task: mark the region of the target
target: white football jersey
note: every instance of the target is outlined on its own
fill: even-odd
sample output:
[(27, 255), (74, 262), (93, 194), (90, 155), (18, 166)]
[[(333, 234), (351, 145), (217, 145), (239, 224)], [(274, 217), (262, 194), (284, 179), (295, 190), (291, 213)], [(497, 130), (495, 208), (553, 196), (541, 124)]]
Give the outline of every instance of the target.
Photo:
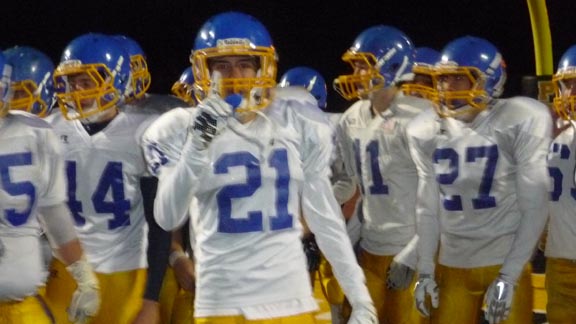
[(509, 99), (495, 100), (489, 108), (483, 111), (469, 124), (450, 118), (440, 119), (433, 110), (420, 115), (407, 126), (411, 152), (419, 171), (418, 214), (419, 220), (418, 233), (420, 237), (418, 266), (421, 273), (433, 273), (437, 243), (440, 238), (439, 263), (450, 267), (469, 268), (503, 264), (500, 272), (515, 280), (530, 257), (547, 219), (549, 179), (546, 160), (551, 134), (552, 121), (547, 106), (530, 98), (516, 97)]
[(576, 147), (575, 124), (571, 121), (571, 126), (567, 128), (552, 141), (548, 157), (549, 171), (552, 183), (550, 195), (550, 216), (545, 253), (546, 257), (560, 258), (576, 260), (576, 176), (575, 172), (576, 162)]
[(120, 110), (129, 113), (159, 114), (159, 115), (171, 110), (172, 109), (178, 107), (185, 107), (189, 106), (186, 102), (181, 99), (177, 97), (172, 95), (158, 94), (154, 94), (146, 93), (143, 97), (130, 102), (120, 106)]
[(49, 124), (37, 117), (21, 111), (11, 111), (4, 118), (0, 118), (0, 301), (19, 300), (36, 293), (39, 286), (43, 285), (47, 274), (43, 265), (41, 247), (39, 239), (41, 232), (40, 224), (38, 220), (38, 207), (51, 206), (63, 203), (65, 199), (65, 185), (64, 170), (59, 143)]
[[(195, 317), (242, 314), (251, 319), (293, 315), (318, 309), (313, 297), (301, 242), (302, 226), (298, 220), (301, 210), (327, 258), (332, 261), (336, 273), (343, 281), (344, 290), (354, 296), (369, 298), (363, 282), (363, 276), (355, 261), (351, 247), (345, 233), (343, 218), (330, 189), (329, 176), (329, 163), (332, 150), (332, 129), (322, 112), (303, 101), (282, 99), (278, 97), (253, 121), (243, 125), (233, 118), (227, 118), (227, 125), (203, 153), (193, 150), (189, 136), (181, 152), (182, 159), (175, 164), (175, 172), (161, 173), (155, 207), (158, 224), (168, 230), (177, 226), (187, 214), (193, 193), (198, 200), (198, 213), (192, 213), (191, 221), (195, 240), (196, 278)], [(198, 154), (207, 154), (201, 158), (208, 162), (199, 169), (188, 168)], [(198, 110), (191, 109), (191, 124)]]
[(146, 114), (131, 114), (120, 112), (102, 131), (90, 136), (79, 121), (66, 121), (59, 112), (48, 117), (58, 135), (64, 151), (68, 181), (68, 205), (75, 219), (75, 225), (89, 261), (97, 272), (107, 273), (146, 268), (146, 239), (147, 229), (140, 186), (140, 177), (149, 176), (140, 143), (140, 138), (145, 128), (158, 116)]
[(430, 102), (411, 96), (405, 96), (399, 93), (390, 104), (389, 108), (381, 114), (373, 114), (370, 100), (360, 100), (347, 109), (339, 123), (338, 138), (346, 168), (355, 178), (361, 189), (362, 211), (363, 218), (360, 245), (364, 250), (377, 255), (394, 255), (400, 252), (415, 235), (415, 210), (417, 179), (417, 172), (409, 152), (405, 132), (406, 124), (416, 115), (427, 109), (432, 109)]

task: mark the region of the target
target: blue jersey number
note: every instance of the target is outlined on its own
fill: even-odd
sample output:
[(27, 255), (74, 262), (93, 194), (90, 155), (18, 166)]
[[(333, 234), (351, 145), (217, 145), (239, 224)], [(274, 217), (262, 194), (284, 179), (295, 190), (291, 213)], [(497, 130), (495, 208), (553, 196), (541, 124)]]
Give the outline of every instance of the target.
[[(496, 206), (496, 201), (495, 197), (490, 195), (492, 185), (498, 159), (498, 150), (496, 145), (491, 146), (469, 147), (466, 150), (466, 163), (473, 163), (480, 159), (486, 160), (477, 197), (472, 199), (472, 204), (474, 209), (482, 209), (491, 208)], [(450, 173), (438, 174), (436, 178), (439, 184), (444, 185), (450, 185), (459, 177), (459, 155), (453, 148), (443, 148), (441, 149), (436, 149), (433, 157), (434, 163), (438, 163), (443, 160), (448, 160)], [(455, 196), (445, 197), (443, 201), (444, 209), (452, 211), (463, 210), (461, 195), (453, 195)]]
[[(250, 197), (261, 185), (261, 175), (260, 162), (255, 156), (248, 152), (237, 152), (223, 155), (214, 165), (214, 170), (215, 174), (228, 174), (230, 167), (242, 166), (246, 169), (247, 179), (245, 183), (225, 186), (217, 193), (217, 198), (219, 217), (219, 222), (218, 231), (225, 233), (241, 233), (263, 231), (263, 213), (259, 210), (249, 211), (247, 218), (232, 217), (232, 199)], [(279, 230), (293, 227), (293, 216), (289, 213), (288, 209), (290, 174), (286, 149), (275, 149), (271, 154), (268, 160), (268, 165), (276, 170), (276, 179), (275, 183), (276, 193), (276, 215), (271, 215), (270, 220), (270, 224), (271, 230)]]
[(0, 178), (3, 190), (11, 196), (25, 195), (29, 197), (29, 203), (27, 209), (19, 213), (15, 208), (5, 210), (4, 215), (9, 223), (14, 226), (19, 226), (25, 224), (29, 218), (31, 214), (32, 207), (35, 203), (36, 199), (36, 191), (33, 183), (29, 181), (13, 182), (10, 178), (9, 168), (12, 167), (32, 165), (32, 156), (31, 152), (25, 152), (23, 153), (18, 153), (3, 155), (0, 156)]
[[(550, 192), (550, 201), (558, 201), (562, 193), (563, 187), (563, 176), (562, 172), (559, 167), (554, 167), (550, 166), (548, 169), (550, 177), (552, 178), (553, 185), (552, 188), (552, 192)], [(569, 159), (570, 155), (570, 150), (568, 146), (564, 144), (553, 143), (551, 147), (551, 153), (560, 155), (560, 159), (565, 160)], [(573, 198), (576, 199), (576, 188), (570, 188), (570, 193)], [(573, 172), (576, 173), (576, 168)]]
[[(129, 211), (131, 203), (125, 197), (123, 180), (122, 163), (118, 162), (108, 162), (101, 176), (96, 189), (91, 198), (96, 213), (111, 214), (115, 216), (108, 221), (108, 228), (112, 230), (119, 227), (130, 225)], [(83, 209), (81, 201), (77, 200), (76, 195), (77, 182), (76, 165), (76, 161), (66, 161), (66, 167), (68, 182), (68, 204), (77, 225), (83, 225), (86, 221), (82, 215)], [(108, 193), (110, 193), (111, 200), (107, 200)]]
[[(372, 185), (368, 189), (370, 194), (388, 194), (389, 190), (388, 186), (384, 183), (383, 178), (380, 172), (379, 159), (378, 161), (379, 153), (379, 148), (377, 140), (372, 140), (366, 147), (366, 151), (369, 156), (370, 160), (370, 168), (372, 175)], [(356, 166), (358, 177), (360, 181), (360, 186), (363, 193), (364, 193), (364, 186), (362, 178), (361, 157), (360, 141), (357, 138), (354, 142), (354, 154), (356, 162)]]

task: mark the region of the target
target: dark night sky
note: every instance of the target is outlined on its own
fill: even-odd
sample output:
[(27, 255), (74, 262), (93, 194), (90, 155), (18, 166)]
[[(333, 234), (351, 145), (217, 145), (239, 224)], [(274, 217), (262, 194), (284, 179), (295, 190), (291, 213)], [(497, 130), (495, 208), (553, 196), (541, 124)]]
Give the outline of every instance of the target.
[[(281, 0), (245, 0), (239, 1), (209, 0), (203, 1), (187, 0), (152, 0), (130, 1), (123, 0), (81, 1), (14, 0), (6, 2), (0, 22), (0, 50), (16, 45), (32, 46), (45, 52), (57, 63), (64, 47), (72, 38), (87, 32), (98, 32), (127, 35), (138, 41), (146, 52), (153, 80), (151, 92), (166, 93), (187, 65), (191, 47), (197, 31), (205, 20), (217, 13), (229, 10), (238, 10), (255, 16), (268, 28), (279, 54), (279, 76), (289, 68), (299, 65), (307, 65), (320, 71), (329, 83), (338, 75), (348, 71), (348, 66), (339, 59), (361, 30), (377, 24), (392, 25), (404, 31), (417, 46), (427, 46), (439, 49), (450, 40), (467, 34), (487, 38), (499, 48), (507, 62), (509, 76), (505, 96), (519, 94), (521, 76), (535, 74), (533, 44), (528, 8), (525, 0), (342, 0), (346, 5), (324, 0), (291, 1)], [(574, 30), (572, 1), (566, 0), (547, 1), (555, 64), (563, 52), (576, 41), (576, 36), (570, 32)], [(338, 111), (347, 105), (331, 88), (329, 84), (329, 110)]]

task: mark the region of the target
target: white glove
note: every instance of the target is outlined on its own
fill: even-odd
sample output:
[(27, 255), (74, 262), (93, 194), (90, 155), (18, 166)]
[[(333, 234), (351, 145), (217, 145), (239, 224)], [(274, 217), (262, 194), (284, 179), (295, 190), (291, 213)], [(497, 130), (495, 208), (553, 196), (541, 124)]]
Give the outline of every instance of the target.
[(430, 312), (426, 305), (426, 296), (429, 295), (431, 300), (432, 308), (438, 308), (439, 304), (439, 289), (432, 275), (428, 274), (421, 274), (415, 287), (414, 294), (415, 301), (416, 307), (422, 316), (426, 317), (430, 317)]
[(81, 259), (68, 266), (67, 269), (71, 275), (75, 280), (77, 284), (77, 288), (73, 294), (68, 310), (68, 316), (70, 321), (78, 324), (82, 324), (87, 322), (89, 318), (95, 316), (99, 310), (100, 304), (99, 285), (98, 280), (87, 260), (86, 260), (84, 256)]
[(212, 95), (201, 102), (197, 107), (198, 112), (191, 128), (193, 145), (199, 150), (203, 150), (207, 148), (214, 138), (220, 133), (227, 123), (227, 118), (233, 114), (233, 107), (217, 95)]
[(378, 319), (377, 314), (372, 302), (367, 302), (365, 303), (358, 303), (352, 305), (352, 312), (348, 324), (378, 324)]
[(387, 288), (395, 290), (403, 290), (408, 288), (412, 282), (414, 277), (415, 271), (409, 267), (401, 263), (394, 261), (392, 261), (387, 274)]
[(491, 324), (497, 324), (506, 319), (509, 315), (514, 293), (514, 285), (499, 277), (493, 281), (487, 290), (484, 299), (486, 306), (485, 319)]

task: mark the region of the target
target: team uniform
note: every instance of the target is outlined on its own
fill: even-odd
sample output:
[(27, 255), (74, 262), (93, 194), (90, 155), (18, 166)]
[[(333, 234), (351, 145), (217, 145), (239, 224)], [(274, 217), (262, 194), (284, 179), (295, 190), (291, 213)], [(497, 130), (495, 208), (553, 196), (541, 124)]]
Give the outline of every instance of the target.
[(51, 315), (42, 298), (38, 296), (38, 290), (45, 284), (47, 273), (44, 264), (40, 236), (42, 232), (38, 217), (38, 208), (62, 204), (65, 200), (65, 185), (64, 170), (59, 143), (49, 124), (27, 113), (14, 111), (0, 119), (0, 173), (2, 177), (0, 184), (0, 268), (0, 323), (52, 323)]
[[(304, 255), (300, 241), (302, 226), (298, 220), (300, 207), (308, 225), (316, 235), (320, 247), (332, 262), (339, 278), (345, 279), (343, 289), (360, 300), (370, 300), (362, 282), (356, 282), (364, 277), (357, 266), (350, 246), (341, 244), (348, 241), (337, 203), (326, 191), (330, 190), (329, 167), (332, 151), (332, 130), (321, 111), (301, 101), (285, 99), (276, 96), (275, 100), (255, 120), (244, 125), (232, 118), (227, 119), (228, 126), (213, 140), (198, 165), (189, 135), (181, 153), (183, 157), (169, 173), (161, 175), (155, 208), (158, 223), (165, 228), (176, 228), (185, 221), (193, 195), (198, 199), (198, 213), (191, 213), (194, 257), (196, 262), (196, 283), (195, 314), (197, 323), (209, 323), (213, 318), (243, 316), (249, 320), (280, 318), (295, 322), (313, 322), (312, 312), (319, 309), (312, 293)], [(191, 118), (183, 129), (188, 129), (198, 110), (191, 110)]]
[(417, 207), (419, 244), (418, 249), (418, 272), (435, 275), (439, 290), (439, 308), (431, 310), (431, 323), (478, 323), (484, 294), (489, 286), (499, 275), (517, 283), (509, 317), (500, 323), (532, 323), (532, 293), (529, 260), (546, 221), (548, 210), (547, 196), (549, 183), (546, 158), (551, 132), (551, 118), (547, 107), (532, 99), (518, 97), (509, 99), (494, 100), (468, 124), (453, 118), (441, 118), (432, 110), (419, 115), (406, 127), (412, 157), (418, 169), (419, 181)]
[(574, 122), (570, 121), (571, 126), (567, 128), (552, 141), (548, 158), (549, 170), (552, 181), (552, 190), (550, 196), (550, 216), (545, 253), (547, 258), (546, 271), (546, 283), (548, 300), (547, 307), (547, 318), (550, 323), (571, 323), (576, 316), (576, 309), (572, 306), (576, 304), (576, 262), (576, 231), (575, 212), (576, 204), (574, 193), (574, 175), (575, 161), (572, 149), (576, 148)]
[[(83, 245), (88, 259), (97, 274), (101, 284), (102, 307), (92, 323), (130, 323), (134, 318), (140, 309), (146, 278), (147, 225), (145, 221), (140, 183), (141, 178), (148, 175), (143, 154), (140, 147), (140, 137), (143, 131), (156, 116), (145, 114), (129, 114), (120, 112), (104, 129), (90, 136), (79, 120), (68, 121), (59, 113), (52, 114), (48, 119), (55, 129), (64, 148), (68, 181), (68, 205), (74, 216), (79, 238)], [(74, 285), (71, 277), (66, 274), (61, 262), (54, 262), (47, 288), (47, 297), (55, 311), (59, 323), (67, 323), (63, 316)]]
[(360, 247), (359, 262), (363, 269), (367, 279), (367, 284), (379, 315), (380, 323), (415, 323), (419, 318), (414, 306), (410, 289), (394, 290), (386, 288), (387, 272), (394, 257), (400, 253), (406, 254), (403, 263), (416, 268), (415, 244), (411, 242), (415, 239), (416, 227), (415, 209), (417, 181), (416, 168), (411, 159), (406, 140), (405, 131), (406, 124), (415, 116), (421, 112), (431, 108), (430, 103), (422, 99), (398, 93), (390, 104), (389, 108), (381, 114), (374, 114), (369, 100), (358, 100), (344, 114), (340, 121), (338, 131), (338, 139), (348, 172), (360, 186), (363, 217), (359, 243)]

